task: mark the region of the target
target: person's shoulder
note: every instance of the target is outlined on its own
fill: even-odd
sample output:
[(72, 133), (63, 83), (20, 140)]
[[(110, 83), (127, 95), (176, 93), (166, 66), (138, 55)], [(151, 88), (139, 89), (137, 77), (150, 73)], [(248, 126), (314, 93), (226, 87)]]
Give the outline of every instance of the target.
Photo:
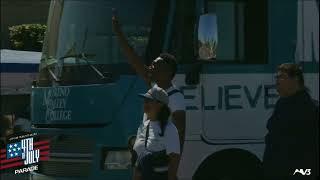
[(170, 99), (180, 99), (180, 100), (184, 99), (184, 96), (182, 91), (173, 84), (172, 86), (167, 92)]
[(143, 121), (143, 125), (146, 126), (150, 123), (150, 120), (148, 119), (144, 119)]
[(185, 110), (185, 102), (184, 95), (180, 94), (181, 93), (176, 93), (176, 94), (169, 96), (169, 107), (170, 107), (172, 112), (179, 110)]
[(319, 101), (315, 99), (311, 99), (310, 97), (310, 109), (311, 109), (317, 113), (319, 113)]
[(174, 112), (180, 110), (184, 111), (185, 109), (185, 101), (183, 93), (180, 91), (174, 86), (168, 90), (169, 100), (169, 106), (172, 112)]
[(319, 101), (314, 99), (312, 99), (313, 105), (316, 109), (319, 109)]
[(299, 104), (302, 108), (313, 109), (319, 109), (319, 101), (317, 99), (313, 99), (309, 92), (309, 91), (306, 90), (303, 95), (301, 99), (301, 103), (296, 103)]
[(173, 122), (169, 120), (167, 124), (166, 130), (173, 132), (178, 131), (176, 127)]
[(174, 84), (172, 84), (172, 85), (167, 91), (167, 93), (182, 94), (183, 94), (183, 91)]
[(176, 93), (175, 93), (171, 95), (169, 95), (169, 99), (172, 100), (170, 99), (184, 100), (184, 95), (182, 93), (178, 92)]

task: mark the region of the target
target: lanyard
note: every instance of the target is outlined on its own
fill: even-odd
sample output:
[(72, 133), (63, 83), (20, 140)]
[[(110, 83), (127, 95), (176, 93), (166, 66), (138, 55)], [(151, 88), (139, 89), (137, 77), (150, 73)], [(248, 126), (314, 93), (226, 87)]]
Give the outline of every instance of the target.
[(149, 135), (150, 121), (149, 122), (147, 126), (145, 138), (145, 147), (147, 150), (147, 143)]

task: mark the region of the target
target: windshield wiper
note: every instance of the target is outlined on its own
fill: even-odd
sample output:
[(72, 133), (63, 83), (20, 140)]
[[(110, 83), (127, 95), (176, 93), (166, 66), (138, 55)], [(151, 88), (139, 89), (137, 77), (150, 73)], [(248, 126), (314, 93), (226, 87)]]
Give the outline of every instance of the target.
[(84, 37), (82, 45), (82, 52), (80, 53), (76, 53), (75, 47), (76, 47), (75, 41), (69, 50), (67, 51), (66, 55), (60, 58), (60, 60), (64, 60), (66, 58), (75, 58), (76, 60), (80, 59), (85, 61), (89, 67), (91, 67), (96, 74), (102, 79), (100, 80), (106, 80), (106, 77), (93, 65), (88, 61), (88, 58), (93, 58), (97, 55), (95, 54), (91, 54), (85, 53), (83, 52), (85, 48), (87, 40), (88, 29), (87, 26), (84, 33)]
[[(61, 81), (54, 73), (49, 66), (46, 66), (46, 68), (48, 71), (51, 77), (55, 82), (59, 83)], [(41, 62), (48, 59), (45, 58), (41, 58), (40, 62), (43, 63)]]
[(51, 77), (53, 78), (55, 82), (60, 82), (60, 80), (48, 66), (48, 71)]
[(72, 54), (61, 57), (60, 60), (63, 60), (67, 58), (74, 58), (84, 60), (91, 69), (93, 69), (96, 74), (98, 74), (99, 77), (103, 80), (107, 79), (106, 78), (101, 71), (100, 71), (93, 65), (88, 61), (88, 58), (93, 58), (97, 55), (93, 54), (84, 53), (80, 53), (78, 54)]

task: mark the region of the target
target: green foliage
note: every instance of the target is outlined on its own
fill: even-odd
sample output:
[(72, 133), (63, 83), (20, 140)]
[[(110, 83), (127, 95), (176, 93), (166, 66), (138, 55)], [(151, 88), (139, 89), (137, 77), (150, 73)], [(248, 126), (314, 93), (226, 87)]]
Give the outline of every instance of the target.
[(44, 36), (46, 29), (46, 25), (36, 24), (24, 24), (20, 25), (14, 26), (9, 27), (9, 32), (11, 47), (13, 49), (19, 50), (36, 51), (41, 51), (44, 38)]
[(128, 39), (130, 46), (133, 47), (136, 52), (141, 56), (143, 56), (145, 52), (146, 47), (148, 42), (148, 37), (146, 36), (140, 35), (142, 36), (129, 36)]

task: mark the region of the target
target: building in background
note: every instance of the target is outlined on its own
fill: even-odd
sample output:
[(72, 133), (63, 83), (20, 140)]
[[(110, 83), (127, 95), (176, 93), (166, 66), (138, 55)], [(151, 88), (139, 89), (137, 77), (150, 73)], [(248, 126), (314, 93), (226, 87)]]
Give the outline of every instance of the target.
[(38, 67), (41, 57), (41, 52), (20, 51), (12, 50), (8, 50), (2, 49), (0, 54), (1, 60), (0, 66), (1, 70), (1, 109), (0, 114), (8, 114), (23, 115), (29, 112), (26, 112), (30, 105), (30, 96), (32, 83), (37, 77), (38, 71)]
[(47, 18), (50, 2), (49, 0), (30, 0), (26, 1), (22, 0), (1, 0), (1, 37), (0, 35), (1, 41), (1, 49), (10, 49), (9, 34), (9, 29), (7, 29), (11, 26), (23, 24), (32, 24), (30, 23), (46, 24), (47, 22)]

